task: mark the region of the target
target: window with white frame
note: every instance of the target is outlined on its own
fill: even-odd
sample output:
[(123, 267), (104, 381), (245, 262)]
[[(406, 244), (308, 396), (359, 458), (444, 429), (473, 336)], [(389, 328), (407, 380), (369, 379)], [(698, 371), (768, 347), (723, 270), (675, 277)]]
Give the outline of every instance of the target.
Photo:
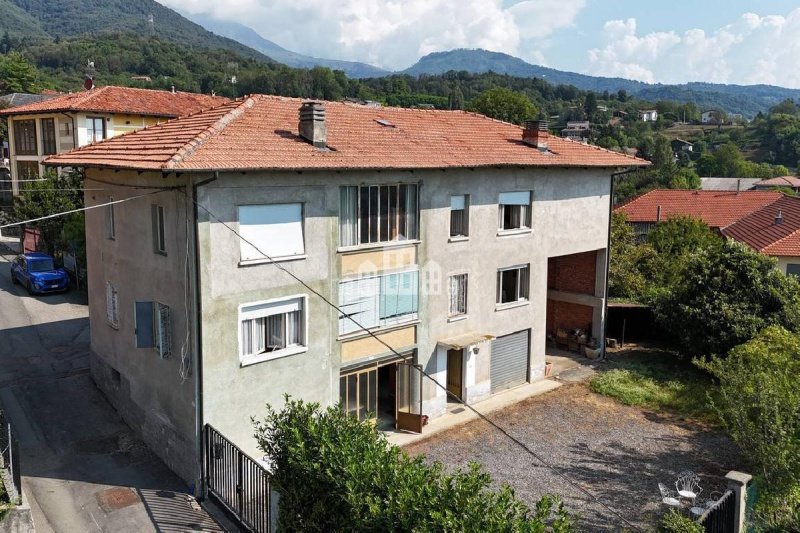
[(119, 327), (118, 297), (118, 293), (112, 282), (107, 282), (106, 289), (106, 306), (107, 322), (114, 327)]
[(239, 316), (240, 326), (240, 356), (242, 363), (249, 363), (301, 352), (307, 350), (306, 329), (306, 297), (301, 296), (273, 301), (245, 305), (241, 307)]
[(136, 348), (154, 348), (163, 359), (171, 354), (172, 329), (170, 308), (166, 305), (155, 301), (136, 301), (134, 311), (134, 325)]
[(468, 275), (465, 273), (454, 275), (449, 277), (449, 317), (467, 315), (467, 289)]
[[(115, 219), (114, 204), (110, 204), (105, 206), (105, 214), (106, 234), (107, 238), (112, 240), (115, 239)], [(111, 197), (109, 197), (107, 202), (112, 202), (115, 200)]]
[(532, 195), (530, 191), (517, 191), (513, 192), (504, 192), (499, 194), (499, 228), (502, 230), (527, 229), (531, 228), (531, 199)]
[(340, 188), (340, 246), (348, 246), (418, 239), (418, 187), (414, 184), (344, 186)]
[(105, 120), (101, 117), (87, 117), (86, 121), (87, 135), (87, 139), (88, 143), (93, 143), (105, 139), (106, 133)]
[(339, 333), (344, 334), (359, 331), (361, 327), (369, 329), (403, 323), (417, 318), (419, 293), (419, 270), (414, 270), (367, 277), (339, 282), (339, 307), (343, 312), (339, 317)]
[(468, 236), (469, 216), (469, 195), (455, 195), (451, 197), (450, 224), (450, 237), (464, 237)]
[(503, 304), (515, 302), (527, 301), (529, 296), (529, 265), (523, 265), (502, 269), (498, 271), (497, 289), (497, 304)]
[(153, 248), (155, 253), (159, 254), (166, 255), (165, 222), (165, 211), (163, 206), (154, 204), (151, 207), (152, 230), (153, 238)]
[(295, 257), (304, 255), (303, 207), (301, 203), (291, 203), (287, 204), (251, 205), (238, 206), (239, 232), (242, 237), (240, 241), (241, 262), (271, 260)]

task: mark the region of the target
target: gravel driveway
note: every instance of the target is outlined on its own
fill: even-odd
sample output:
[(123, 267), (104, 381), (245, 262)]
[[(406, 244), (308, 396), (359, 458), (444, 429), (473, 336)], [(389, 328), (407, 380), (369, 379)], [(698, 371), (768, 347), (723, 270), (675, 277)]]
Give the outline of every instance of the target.
[(617, 510), (634, 525), (646, 531), (653, 530), (661, 510), (658, 481), (671, 486), (680, 470), (691, 469), (700, 475), (704, 496), (725, 487), (723, 476), (730, 470), (743, 468), (743, 463), (735, 445), (725, 434), (702, 426), (619, 404), (613, 400), (590, 392), (584, 383), (565, 385), (549, 393), (532, 398), (490, 415), (492, 420), (545, 459), (552, 468), (544, 468), (536, 459), (484, 421), (475, 421), (405, 447), (409, 454), (426, 454), (431, 461), (440, 461), (450, 467), (463, 467), (472, 459), (482, 464), (498, 483), (508, 483), (521, 499), (531, 504), (547, 492), (561, 495), (569, 509), (580, 514), (579, 522), (581, 531), (616, 531), (633, 529), (558, 475), (553, 469), (570, 478)]

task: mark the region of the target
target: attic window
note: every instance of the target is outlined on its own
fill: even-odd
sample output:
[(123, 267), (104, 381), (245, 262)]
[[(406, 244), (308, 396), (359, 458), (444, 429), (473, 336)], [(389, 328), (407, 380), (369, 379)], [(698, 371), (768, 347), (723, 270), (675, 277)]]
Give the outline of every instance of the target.
[(385, 119), (376, 119), (376, 122), (380, 125), (386, 127), (394, 128), (397, 126)]

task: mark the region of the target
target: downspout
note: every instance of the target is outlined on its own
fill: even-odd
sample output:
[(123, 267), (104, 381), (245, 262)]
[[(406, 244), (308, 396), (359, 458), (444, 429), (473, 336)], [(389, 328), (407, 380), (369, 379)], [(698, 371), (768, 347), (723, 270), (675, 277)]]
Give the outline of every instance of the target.
[(635, 168), (628, 168), (630, 169), (610, 174), (609, 204), (609, 216), (607, 232), (607, 245), (605, 262), (606, 262), (604, 286), (603, 291), (603, 331), (600, 359), (605, 359), (606, 353), (606, 345), (608, 317), (608, 300), (609, 280), (611, 253), (611, 242), (612, 224), (614, 201), (614, 183), (616, 177), (634, 172), (639, 169)]
[(202, 378), (202, 304), (199, 236), (199, 226), (197, 200), (198, 188), (219, 179), (219, 171), (214, 171), (213, 177), (196, 183), (192, 183), (193, 229), (194, 261), (194, 271), (193, 288), (195, 299), (195, 317), (196, 321), (195, 330), (193, 367), (195, 378), (195, 414), (196, 432), (195, 453), (200, 463), (200, 479), (195, 491), (196, 496), (202, 500), (207, 496), (206, 475), (206, 463), (204, 455), (203, 399)]

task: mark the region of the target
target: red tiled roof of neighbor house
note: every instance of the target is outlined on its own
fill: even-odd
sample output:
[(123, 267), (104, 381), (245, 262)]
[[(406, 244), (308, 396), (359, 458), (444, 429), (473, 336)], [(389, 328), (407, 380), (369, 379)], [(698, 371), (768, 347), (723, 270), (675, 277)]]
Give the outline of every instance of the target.
[(782, 176), (763, 180), (756, 182), (758, 183), (753, 184), (758, 187), (760, 186), (773, 187), (793, 187), (795, 188), (800, 187), (800, 178), (793, 176)]
[(783, 196), (779, 191), (745, 191), (737, 192), (666, 189), (656, 189), (632, 199), (614, 209), (615, 211), (625, 213), (629, 222), (656, 222), (660, 206), (661, 221), (676, 216), (688, 216), (700, 219), (713, 228), (724, 228), (758, 209), (774, 202)]
[(549, 150), (543, 151), (522, 142), (522, 128), (473, 113), (386, 107), (370, 107), (341, 102), (324, 102), (327, 132), (327, 149), (317, 149), (298, 135), (299, 109), (304, 100), (264, 95), (253, 95), (204, 112), (181, 118), (51, 157), (44, 163), (53, 166), (103, 167), (154, 170), (340, 169), (404, 169), (500, 166), (597, 167), (628, 167), (649, 165), (648, 161), (552, 136), (548, 138)]
[(754, 249), (767, 255), (780, 256), (800, 256), (800, 198), (785, 195), (777, 200), (744, 217), (735, 223), (722, 230), (723, 235), (744, 243)]
[(173, 118), (194, 113), (220, 105), (229, 101), (227, 98), (187, 92), (143, 89), (113, 86), (104, 86), (85, 91), (65, 94), (42, 101), (0, 111), (0, 115), (12, 115), (63, 112), (89, 112), (140, 115)]

